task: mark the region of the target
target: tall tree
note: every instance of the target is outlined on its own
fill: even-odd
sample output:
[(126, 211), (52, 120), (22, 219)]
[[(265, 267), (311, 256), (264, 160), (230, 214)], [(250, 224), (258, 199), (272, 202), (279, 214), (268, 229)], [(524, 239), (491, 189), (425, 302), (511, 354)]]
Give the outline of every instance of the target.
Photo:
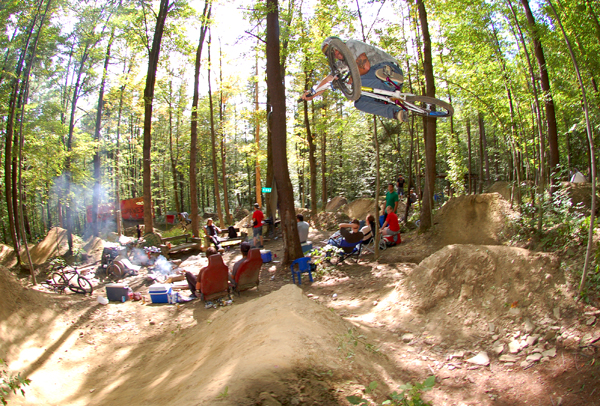
[(167, 15), (171, 6), (168, 0), (161, 0), (154, 33), (152, 45), (149, 56), (149, 60), (144, 93), (144, 116), (143, 139), (143, 191), (144, 213), (144, 223), (146, 232), (149, 233), (153, 232), (152, 184), (151, 159), (152, 133), (152, 115), (156, 76), (158, 66), (161, 43)]
[(273, 155), (273, 166), (278, 169), (274, 173), (277, 189), (279, 206), (281, 217), (281, 227), (283, 231), (284, 257), (283, 264), (287, 264), (292, 260), (303, 256), (298, 234), (294, 203), (293, 189), (290, 178), (287, 158), (286, 139), (287, 135), (286, 124), (286, 114), (285, 91), (283, 79), (281, 72), (279, 37), (279, 11), (278, 0), (267, 0), (267, 77), (268, 91), (271, 99), (272, 111), (272, 119), (271, 123)]
[[(558, 169), (559, 161), (558, 138), (558, 134), (555, 109), (549, 78), (548, 69), (540, 34), (534, 17), (529, 5), (529, 0), (521, 0), (527, 19), (534, 48), (534, 53), (537, 60), (540, 73), (540, 82), (544, 100), (546, 113), (546, 120), (548, 133), (549, 155), (549, 163), (550, 169), (553, 173)], [(545, 180), (541, 179), (543, 184)]]
[(199, 81), (201, 62), (201, 57), (203, 45), (209, 24), (212, 7), (212, 0), (206, 0), (201, 18), (200, 35), (195, 57), (194, 82), (194, 87), (192, 104), (191, 119), (190, 162), (190, 170), (189, 174), (190, 184), (190, 209), (192, 221), (192, 232), (194, 236), (199, 237), (198, 210), (197, 173), (197, 167), (196, 163), (197, 159), (198, 120)]
[[(437, 122), (435, 118), (423, 117), (426, 162), (425, 171), (425, 185), (421, 209), (421, 230), (428, 230), (432, 225), (432, 207), (436, 176), (436, 155), (437, 147), (436, 142)], [(435, 97), (435, 86), (433, 70), (433, 63), (431, 49), (431, 41), (426, 9), (423, 0), (416, 1), (422, 31), (423, 41), (423, 63), (426, 85), (426, 96)]]

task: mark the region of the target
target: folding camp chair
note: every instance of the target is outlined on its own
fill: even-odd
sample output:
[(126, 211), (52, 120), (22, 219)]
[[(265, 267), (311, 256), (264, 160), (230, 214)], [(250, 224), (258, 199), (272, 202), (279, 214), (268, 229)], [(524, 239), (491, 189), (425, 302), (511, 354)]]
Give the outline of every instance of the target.
[(336, 241), (330, 241), (332, 246), (333, 245), (339, 248), (334, 254), (333, 249), (327, 256), (332, 264), (336, 265), (344, 261), (345, 259), (354, 257), (356, 263), (358, 263), (362, 247), (362, 240), (364, 236), (363, 232), (352, 233), (346, 228), (342, 228), (340, 231), (341, 238)]

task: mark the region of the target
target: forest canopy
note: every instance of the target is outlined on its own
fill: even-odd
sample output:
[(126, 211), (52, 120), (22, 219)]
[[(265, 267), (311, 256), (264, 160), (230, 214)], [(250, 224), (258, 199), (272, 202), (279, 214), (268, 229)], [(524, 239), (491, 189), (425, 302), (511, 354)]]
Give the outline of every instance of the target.
[[(87, 207), (143, 196), (145, 93), (158, 22), (164, 7), (164, 25), (155, 75), (151, 123), (151, 192), (157, 224), (165, 221), (167, 215), (191, 210), (192, 191), (200, 212), (218, 213), (227, 223), (235, 212), (265, 198), (259, 186), (272, 186), (274, 168), (270, 167), (268, 112), (270, 108), (266, 83), (266, 3), (258, 1), (27, 0), (3, 2), (0, 8), (0, 43), (2, 47), (0, 86), (1, 229), (3, 242), (10, 243), (12, 234), (34, 240), (72, 216), (73, 233), (86, 233)], [(443, 195), (481, 192), (496, 181), (544, 188), (568, 177), (576, 167), (590, 179), (591, 166), (581, 88), (557, 19), (561, 21), (580, 67), (589, 106), (589, 118), (594, 139), (598, 136), (600, 98), (596, 76), (600, 70), (600, 5), (590, 0), (554, 1), (555, 15), (549, 1), (507, 0), (434, 0), (422, 2), (427, 12), (436, 97), (450, 102), (456, 110), (452, 118), (436, 120), (435, 194)], [(287, 153), (296, 206), (321, 210), (332, 197), (375, 197), (377, 170), (373, 135), (376, 122), (380, 179), (385, 185), (402, 173), (418, 192), (424, 186), (425, 162), (424, 122), (416, 118), (405, 124), (362, 114), (338, 92), (331, 91), (309, 103), (297, 102), (298, 96), (328, 74), (326, 60), (319, 49), (323, 39), (331, 35), (361, 40), (384, 49), (399, 61), (405, 77), (404, 90), (421, 96), (426, 90), (422, 29), (417, 2), (383, 0), (361, 1), (293, 0), (279, 2), (280, 63), (285, 79), (287, 118)], [(197, 107), (193, 104), (195, 67), (199, 69)], [(192, 121), (197, 120), (197, 147), (192, 135)], [(190, 186), (190, 164), (196, 176), (193, 191)]]

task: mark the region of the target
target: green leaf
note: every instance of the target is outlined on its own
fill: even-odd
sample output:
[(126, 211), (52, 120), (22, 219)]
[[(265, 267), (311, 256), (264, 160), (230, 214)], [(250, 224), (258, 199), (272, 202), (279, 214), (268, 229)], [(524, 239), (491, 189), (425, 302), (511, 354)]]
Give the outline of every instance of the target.
[(362, 397), (356, 396), (347, 396), (346, 398), (351, 404), (356, 405), (365, 405), (368, 403)]
[(423, 386), (428, 389), (424, 389), (426, 390), (430, 389), (435, 385), (435, 381), (436, 377), (434, 376), (430, 376), (423, 382)]

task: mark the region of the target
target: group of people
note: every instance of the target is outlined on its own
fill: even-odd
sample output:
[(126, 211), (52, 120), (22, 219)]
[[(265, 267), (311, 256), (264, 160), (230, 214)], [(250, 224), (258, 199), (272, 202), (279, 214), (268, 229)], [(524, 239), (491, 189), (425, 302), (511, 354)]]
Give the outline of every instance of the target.
[[(260, 208), (259, 204), (255, 202), (254, 207), (255, 209), (252, 215), (253, 243), (253, 247), (263, 248), (264, 244), (263, 236), (262, 234), (264, 222), (264, 215)], [(208, 218), (205, 228), (207, 237), (213, 244), (217, 251), (222, 252), (223, 250), (219, 236), (222, 231), (219, 227), (215, 225), (212, 218)], [(257, 245), (258, 241), (261, 243)]]
[[(201, 290), (201, 284), (202, 274), (208, 269), (208, 265), (202, 268), (201, 268), (197, 275), (195, 275), (189, 271), (185, 271), (185, 277), (188, 284), (188, 287), (191, 293), (190, 299), (197, 299)], [(229, 281), (230, 285), (235, 286), (235, 276), (243, 263), (248, 260), (248, 254), (251, 248), (250, 242), (242, 242), (240, 246), (240, 250), (242, 258), (235, 262), (231, 270), (229, 270)], [(209, 247), (206, 252), (206, 256), (207, 258), (213, 255), (217, 255), (218, 253), (216, 247)]]

